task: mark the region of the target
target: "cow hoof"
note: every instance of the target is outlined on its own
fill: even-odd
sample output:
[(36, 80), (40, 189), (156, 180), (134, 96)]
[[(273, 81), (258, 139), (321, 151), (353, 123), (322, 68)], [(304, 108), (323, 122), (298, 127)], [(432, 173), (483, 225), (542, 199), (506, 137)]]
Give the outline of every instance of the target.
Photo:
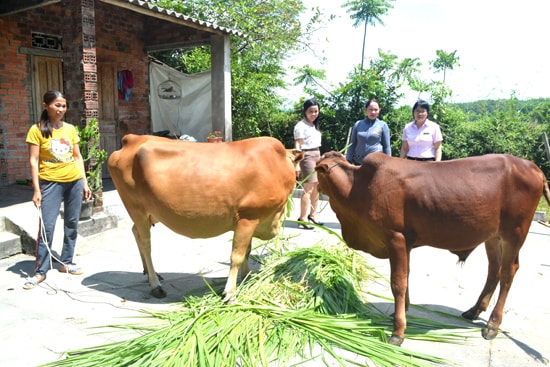
[(157, 286), (157, 287), (151, 290), (151, 294), (156, 298), (164, 298), (168, 295), (167, 294), (161, 286)]
[(461, 314), (462, 317), (468, 320), (472, 320), (472, 321), (477, 318), (477, 316), (473, 310), (474, 309), (469, 309), (471, 310), (466, 311)]
[(484, 339), (489, 340), (493, 340), (498, 334), (498, 328), (492, 327), (485, 327), (482, 332), (482, 335)]
[(225, 298), (223, 300), (224, 303), (228, 305), (235, 304), (236, 302), (236, 296), (234, 295), (232, 296), (225, 296)]
[(392, 345), (399, 346), (403, 343), (404, 339), (403, 337), (399, 337), (399, 336), (392, 335), (389, 340), (388, 343)]

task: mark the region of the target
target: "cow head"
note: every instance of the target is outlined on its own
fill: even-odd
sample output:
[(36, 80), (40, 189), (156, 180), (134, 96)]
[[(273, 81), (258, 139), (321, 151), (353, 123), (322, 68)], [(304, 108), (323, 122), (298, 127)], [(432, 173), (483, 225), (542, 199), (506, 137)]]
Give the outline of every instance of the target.
[(316, 165), (315, 169), (319, 175), (324, 175), (330, 173), (331, 169), (338, 165), (343, 164), (348, 164), (344, 155), (338, 152), (334, 151), (329, 151), (331, 152), (324, 153), (320, 158)]
[(318, 175), (319, 182), (318, 187), (319, 191), (327, 195), (331, 196), (330, 189), (331, 185), (327, 184), (327, 181), (336, 179), (333, 177), (329, 177), (329, 175), (333, 169), (333, 168), (337, 167), (346, 169), (350, 170), (353, 166), (348, 163), (344, 155), (338, 152), (334, 151), (329, 151), (331, 152), (324, 153), (316, 164), (315, 169)]

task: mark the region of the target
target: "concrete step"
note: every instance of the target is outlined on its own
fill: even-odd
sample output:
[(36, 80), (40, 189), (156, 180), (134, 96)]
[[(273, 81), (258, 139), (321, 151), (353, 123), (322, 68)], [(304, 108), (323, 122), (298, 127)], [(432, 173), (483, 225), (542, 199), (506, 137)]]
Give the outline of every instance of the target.
[(534, 216), (533, 221), (541, 221), (545, 222), (546, 220), (546, 212), (542, 211), (536, 211)]
[[(6, 253), (10, 256), (15, 254), (24, 253), (30, 255), (35, 255), (36, 240), (33, 236), (29, 235), (29, 231), (25, 227), (25, 223), (29, 222), (27, 217), (23, 216), (19, 217), (16, 214), (17, 220), (11, 220), (5, 216), (0, 216), (0, 233), (3, 237), (0, 237), (0, 258), (4, 258)], [(12, 241), (15, 236), (17, 240), (14, 244)], [(15, 249), (10, 246), (19, 246)], [(6, 243), (2, 242), (6, 240)], [(34, 232), (33, 228), (32, 232)]]
[(10, 232), (3, 231), (5, 232), (0, 232), (0, 259), (3, 259), (13, 255), (18, 254), (22, 252), (22, 245), (20, 236), (19, 236)]

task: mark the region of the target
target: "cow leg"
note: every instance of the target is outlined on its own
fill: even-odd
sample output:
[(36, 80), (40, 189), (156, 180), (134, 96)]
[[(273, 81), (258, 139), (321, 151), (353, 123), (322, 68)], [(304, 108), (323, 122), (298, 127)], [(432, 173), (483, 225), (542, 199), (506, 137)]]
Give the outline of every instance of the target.
[(135, 221), (132, 229), (140, 254), (145, 271), (148, 277), (149, 284), (152, 295), (157, 298), (162, 298), (166, 297), (166, 293), (162, 287), (159, 279), (154, 269), (151, 254), (151, 235), (150, 230), (151, 224), (147, 221), (138, 226)]
[(248, 256), (250, 255), (252, 237), (258, 224), (258, 220), (254, 220), (240, 219), (237, 224), (234, 232), (231, 256), (230, 261), (230, 267), (229, 274), (223, 294), (225, 295), (223, 301), (227, 303), (231, 303), (235, 301), (235, 296), (237, 284), (237, 279), (239, 270), (242, 265), (241, 278), (244, 279), (249, 272)]
[(404, 340), (404, 335), (406, 327), (406, 312), (408, 300), (408, 280), (409, 272), (410, 250), (406, 245), (406, 241), (402, 234), (394, 234), (394, 237), (389, 241), (388, 251), (389, 249), (390, 267), (391, 274), (390, 277), (391, 287), (394, 298), (394, 328), (389, 343), (397, 346), (401, 345)]
[(499, 238), (493, 238), (485, 242), (485, 247), (488, 260), (488, 272), (486, 282), (484, 287), (475, 305), (467, 311), (461, 314), (463, 318), (470, 320), (475, 320), (480, 314), (482, 312), (486, 310), (493, 294), (500, 279), (500, 274), (502, 251), (501, 242)]
[(240, 270), (241, 281), (243, 281), (250, 272), (249, 261), (249, 256), (251, 252), (251, 241), (250, 240), (245, 257), (241, 265)]
[(505, 303), (515, 275), (519, 267), (519, 250), (520, 246), (511, 246), (506, 243), (503, 250), (502, 263), (500, 273), (500, 289), (497, 302), (493, 310), (485, 328), (482, 332), (482, 335), (485, 339), (490, 340), (494, 339), (497, 335), (502, 319), (503, 311)]

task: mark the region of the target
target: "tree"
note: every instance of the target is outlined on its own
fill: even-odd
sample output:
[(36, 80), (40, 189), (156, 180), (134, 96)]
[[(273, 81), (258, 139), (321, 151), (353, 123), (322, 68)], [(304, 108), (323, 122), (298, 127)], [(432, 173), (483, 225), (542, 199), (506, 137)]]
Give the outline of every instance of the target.
[[(248, 137), (258, 136), (266, 132), (266, 128), (271, 115), (277, 111), (283, 100), (278, 94), (278, 89), (285, 86), (284, 78), (286, 71), (283, 67), (283, 60), (287, 54), (308, 42), (307, 30), (312, 29), (300, 23), (301, 15), (305, 8), (301, 1), (289, 0), (239, 0), (228, 3), (224, 0), (161, 0), (156, 4), (202, 20), (215, 21), (216, 24), (241, 31), (245, 37), (231, 37), (232, 112), (233, 126), (233, 138), (236, 140)], [(156, 54), (155, 57), (166, 57), (162, 61), (169, 65), (179, 64), (182, 71), (193, 72), (210, 70), (209, 47), (202, 47), (190, 50), (179, 50)], [(320, 18), (313, 12), (312, 21), (320, 22)]]
[(446, 70), (453, 70), (454, 66), (460, 66), (459, 61), (460, 57), (456, 56), (457, 50), (452, 52), (448, 53), (442, 50), (436, 50), (437, 59), (430, 61), (430, 63), (436, 72), (440, 72), (443, 71), (443, 83), (445, 83), (446, 77)]
[(348, 131), (355, 121), (364, 118), (364, 104), (368, 99), (375, 98), (379, 100), (381, 108), (380, 117), (387, 122), (392, 136), (400, 136), (401, 126), (397, 126), (390, 120), (386, 118), (396, 106), (403, 94), (400, 89), (418, 72), (419, 60), (408, 58), (400, 61), (397, 56), (378, 50), (378, 58), (370, 60), (370, 68), (364, 70), (356, 69), (349, 75), (345, 83), (341, 83), (338, 89), (332, 91), (330, 95), (325, 97), (317, 97), (321, 106), (322, 117), (321, 124), (323, 136), (322, 150), (340, 150), (345, 147)]
[(532, 121), (537, 123), (544, 124), (550, 124), (550, 101), (546, 100), (548, 101), (538, 102), (530, 114), (531, 118)]
[(350, 18), (356, 22), (352, 26), (357, 27), (364, 23), (363, 40), (361, 59), (361, 71), (363, 70), (365, 54), (366, 34), (367, 25), (376, 26), (377, 21), (380, 25), (384, 25), (381, 19), (381, 16), (386, 15), (393, 6), (388, 2), (393, 0), (350, 0), (343, 4), (343, 7), (348, 8), (346, 13), (351, 13)]
[(310, 86), (315, 87), (315, 86), (319, 87), (328, 94), (331, 93), (317, 80), (323, 80), (326, 78), (326, 74), (324, 70), (319, 70), (311, 68), (309, 65), (306, 65), (302, 67), (295, 67), (291, 66), (291, 68), (299, 73), (293, 80), (295, 86), (302, 84), (304, 84), (304, 89), (310, 94), (314, 93), (313, 89), (310, 88)]

